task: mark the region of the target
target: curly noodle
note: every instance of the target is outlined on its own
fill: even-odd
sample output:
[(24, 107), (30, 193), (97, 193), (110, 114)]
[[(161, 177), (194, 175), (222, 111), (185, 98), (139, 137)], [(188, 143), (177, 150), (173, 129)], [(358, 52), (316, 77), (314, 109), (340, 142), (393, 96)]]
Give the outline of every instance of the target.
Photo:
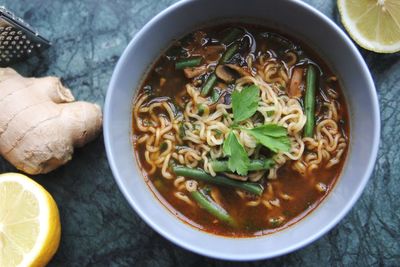
[[(185, 106), (182, 115), (177, 114), (171, 107), (171, 98), (149, 99), (149, 95), (143, 94), (138, 96), (133, 113), (135, 125), (140, 132), (135, 142), (146, 145), (145, 160), (149, 167), (148, 174), (152, 174), (159, 170), (165, 179), (174, 179), (175, 191), (174, 195), (179, 199), (193, 206), (193, 202), (186, 194), (197, 188), (197, 183), (191, 180), (187, 181), (183, 176), (175, 177), (169, 169), (171, 159), (190, 168), (200, 167), (213, 176), (217, 175), (209, 161), (223, 158), (222, 144), (229, 133), (233, 122), (232, 105), (225, 103), (213, 103), (210, 98), (202, 97), (199, 88), (189, 83), (186, 87), (186, 91), (176, 97), (176, 103), (182, 103), (182, 96), (186, 96)], [(290, 152), (280, 152), (273, 156), (275, 164), (270, 170), (253, 172), (243, 179), (256, 182), (265, 177), (269, 179), (277, 179), (279, 169), (290, 160), (293, 169), (301, 175), (306, 176), (319, 168), (330, 168), (339, 163), (347, 145), (346, 139), (342, 134), (338, 125), (340, 117), (338, 113), (337, 92), (331, 89), (326, 92), (330, 101), (324, 104), (324, 112), (319, 115), (313, 138), (301, 136), (306, 122), (306, 118), (299, 98), (290, 98), (282, 88), (286, 88), (290, 80), (289, 68), (297, 62), (297, 56), (292, 52), (287, 52), (286, 62), (276, 60), (268, 55), (262, 55), (256, 59), (253, 55), (247, 56), (246, 61), (251, 73), (236, 80), (235, 89), (240, 91), (248, 85), (256, 85), (260, 90), (260, 100), (257, 111), (262, 120), (247, 119), (243, 123), (247, 128), (251, 128), (268, 123), (275, 123), (286, 128), (290, 139), (291, 147)], [(235, 192), (242, 198), (248, 200), (246, 205), (253, 206), (263, 205), (268, 209), (273, 209), (280, 206), (281, 201), (290, 201), (294, 198), (269, 184), (261, 197), (250, 196), (239, 190)], [(245, 131), (235, 130), (240, 142), (250, 157), (257, 152), (257, 141)], [(317, 189), (321, 191), (325, 188), (318, 183)], [(214, 193), (217, 197), (219, 193)]]

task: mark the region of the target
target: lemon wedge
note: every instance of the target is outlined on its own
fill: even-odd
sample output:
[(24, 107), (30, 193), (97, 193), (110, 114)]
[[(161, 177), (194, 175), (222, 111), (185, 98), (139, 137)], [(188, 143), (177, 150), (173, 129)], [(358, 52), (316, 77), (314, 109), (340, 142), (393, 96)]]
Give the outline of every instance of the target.
[(48, 263), (55, 253), (59, 245), (61, 229), (58, 209), (54, 200), (51, 196), (44, 188), (34, 181), (23, 175), (15, 173), (0, 174), (0, 267), (29, 266), (44, 266)]
[(400, 0), (338, 0), (338, 7), (342, 22), (351, 37), (362, 47), (368, 50), (381, 53), (392, 53), (400, 51)]

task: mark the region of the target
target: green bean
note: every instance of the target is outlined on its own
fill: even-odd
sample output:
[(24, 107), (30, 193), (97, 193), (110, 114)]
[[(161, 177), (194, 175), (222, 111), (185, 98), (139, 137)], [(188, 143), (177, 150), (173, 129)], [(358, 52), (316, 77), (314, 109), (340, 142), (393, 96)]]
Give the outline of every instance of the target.
[(316, 70), (314, 66), (313, 65), (309, 65), (307, 71), (306, 89), (305, 100), (305, 108), (306, 118), (307, 118), (305, 126), (304, 135), (306, 137), (312, 137), (313, 135), (315, 124), (315, 106), (316, 98), (315, 100), (316, 82)]
[(227, 223), (232, 226), (236, 226), (236, 222), (234, 220), (228, 213), (228, 212), (212, 200), (212, 198), (205, 193), (203, 189), (199, 189), (196, 191), (191, 192), (191, 195), (194, 200), (198, 203), (198, 205), (217, 218), (223, 222)]
[[(202, 88), (201, 92), (201, 96), (207, 96), (211, 89), (213, 89), (214, 86), (217, 79), (215, 72), (213, 72), (207, 79)], [(229, 47), (222, 56), (218, 64), (224, 64), (228, 62), (238, 50), (238, 46), (239, 45), (235, 44)]]
[(182, 69), (186, 68), (199, 66), (201, 64), (202, 58), (200, 57), (188, 57), (190, 58), (185, 58), (180, 60), (175, 63), (175, 69), (179, 70)]
[[(215, 72), (213, 72), (207, 79), (202, 88), (201, 92), (201, 96), (205, 97), (206, 96), (207, 96), (211, 89), (213, 89), (214, 86), (217, 79)], [(238, 50), (238, 46), (239, 45), (235, 44), (229, 47), (222, 56), (218, 64), (224, 64), (228, 62)]]
[(213, 74), (209, 75), (207, 79), (202, 88), (201, 92), (201, 96), (207, 96), (209, 92), (214, 86), (215, 83), (217, 79), (217, 75), (216, 77), (215, 73), (211, 73)]
[(234, 55), (238, 50), (239, 47), (238, 44), (234, 44), (228, 47), (228, 48), (222, 56), (219, 62), (219, 64), (224, 64), (228, 62)]
[[(265, 170), (269, 169), (274, 165), (274, 161), (271, 159), (267, 159), (265, 160), (251, 160), (249, 165), (248, 168), (249, 171), (254, 171)], [(215, 172), (231, 172), (228, 166), (228, 161), (212, 161), (210, 163), (212, 167)]]
[(238, 28), (231, 28), (231, 29), (227, 34), (221, 41), (222, 44), (228, 45), (234, 41), (242, 34), (243, 34), (243, 30), (242, 30)]
[(211, 96), (212, 103), (216, 103), (219, 99), (220, 97), (220, 93), (218, 89), (214, 88), (212, 91)]
[(241, 189), (250, 193), (260, 196), (264, 189), (262, 185), (257, 183), (249, 182), (242, 182), (238, 181), (222, 176), (216, 176), (214, 177), (208, 174), (204, 171), (200, 169), (189, 168), (182, 166), (174, 166), (172, 167), (174, 174), (191, 178), (195, 180), (206, 182), (213, 184), (231, 187)]

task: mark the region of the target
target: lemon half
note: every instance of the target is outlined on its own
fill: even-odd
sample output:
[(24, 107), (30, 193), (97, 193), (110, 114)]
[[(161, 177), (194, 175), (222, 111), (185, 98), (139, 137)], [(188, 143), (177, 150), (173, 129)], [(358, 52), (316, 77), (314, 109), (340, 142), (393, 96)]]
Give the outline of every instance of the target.
[(34, 181), (23, 175), (15, 173), (8, 173), (0, 175), (0, 267), (29, 266), (45, 266), (50, 260), (58, 249), (60, 238), (61, 229), (58, 209), (54, 200), (51, 196), (44, 188)]
[(392, 53), (400, 51), (400, 0), (337, 0), (342, 22), (348, 32), (354, 40), (356, 42), (362, 47), (368, 50), (381, 53)]

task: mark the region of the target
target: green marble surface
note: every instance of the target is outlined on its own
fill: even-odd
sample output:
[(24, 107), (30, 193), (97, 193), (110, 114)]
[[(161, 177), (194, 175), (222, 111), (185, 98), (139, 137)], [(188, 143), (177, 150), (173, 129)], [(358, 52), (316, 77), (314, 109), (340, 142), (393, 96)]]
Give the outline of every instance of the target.
[[(82, 149), (77, 150), (73, 160), (65, 166), (47, 175), (35, 177), (54, 197), (59, 206), (63, 230), (61, 246), (49, 266), (279, 266), (400, 266), (400, 202), (398, 198), (400, 190), (400, 97), (400, 54), (380, 55), (360, 49), (374, 77), (379, 96), (382, 119), (382, 135), (377, 165), (363, 195), (348, 215), (326, 235), (310, 245), (291, 254), (270, 260), (248, 263), (227, 262), (206, 258), (187, 251), (169, 242), (146, 225), (130, 207), (118, 189), (107, 162), (102, 136)], [(172, 4), (175, 0), (116, 0), (0, 0), (0, 5), (4, 5), (34, 26), (54, 43), (41, 59), (33, 59), (13, 66), (25, 75), (39, 76), (54, 75), (62, 77), (65, 84), (70, 87), (77, 98), (103, 104), (108, 84), (114, 67), (124, 48), (139, 29), (160, 11)], [(306, 1), (340, 25), (335, 1), (317, 0)], [(0, 172), (15, 171), (12, 166), (0, 159)]]

